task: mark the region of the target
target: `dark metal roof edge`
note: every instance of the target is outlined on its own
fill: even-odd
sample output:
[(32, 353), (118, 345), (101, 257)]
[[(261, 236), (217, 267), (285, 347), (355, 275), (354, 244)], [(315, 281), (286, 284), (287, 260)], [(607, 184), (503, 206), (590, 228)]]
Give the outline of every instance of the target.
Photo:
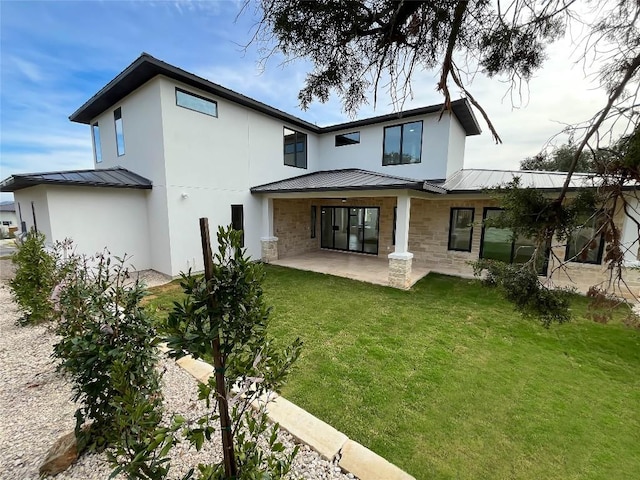
[(271, 194), (278, 193), (285, 194), (292, 193), (342, 191), (355, 191), (378, 190), (401, 190), (405, 189), (422, 190), (422, 182), (392, 185), (358, 186), (330, 187), (304, 188), (299, 188), (283, 190), (280, 189), (276, 190), (254, 190), (260, 187), (252, 187), (250, 190), (251, 193), (260, 194)]
[[(116, 89), (123, 80), (145, 64), (155, 67), (156, 71), (150, 77), (145, 79), (131, 90), (125, 88), (116, 96), (123, 98), (156, 76), (163, 75), (191, 86), (226, 99), (318, 134), (328, 133), (344, 129), (353, 128), (422, 115), (440, 112), (443, 105), (439, 104), (339, 124), (321, 127), (215, 83), (180, 68), (158, 59), (147, 53), (143, 52), (140, 56), (69, 116), (70, 120), (78, 123), (89, 124), (91, 120), (106, 110), (86, 114), (89, 109), (105, 95)], [(451, 102), (452, 110), (468, 135), (478, 135), (481, 131), (479, 125), (471, 107), (467, 100), (463, 98)], [(471, 123), (464, 121), (461, 109), (470, 117)]]

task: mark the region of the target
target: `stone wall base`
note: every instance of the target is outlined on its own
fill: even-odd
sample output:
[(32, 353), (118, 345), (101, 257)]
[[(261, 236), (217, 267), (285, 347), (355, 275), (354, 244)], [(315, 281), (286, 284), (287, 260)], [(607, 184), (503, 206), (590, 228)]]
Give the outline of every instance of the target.
[(406, 290), (410, 288), (411, 284), (411, 279), (413, 255), (412, 253), (393, 253), (388, 255), (389, 263), (389, 272), (388, 276), (389, 286)]
[(261, 260), (266, 263), (269, 263), (278, 260), (278, 237), (262, 237), (261, 240)]

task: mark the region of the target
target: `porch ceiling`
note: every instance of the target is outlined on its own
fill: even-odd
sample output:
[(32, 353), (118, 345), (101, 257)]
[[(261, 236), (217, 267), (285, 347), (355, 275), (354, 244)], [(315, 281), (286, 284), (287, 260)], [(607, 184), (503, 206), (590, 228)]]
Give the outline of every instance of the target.
[[(319, 250), (298, 255), (283, 258), (269, 262), (275, 265), (337, 276), (380, 285), (388, 286), (389, 263), (386, 257), (330, 251), (326, 250)], [(411, 286), (430, 272), (428, 268), (418, 267), (414, 264), (412, 268)]]

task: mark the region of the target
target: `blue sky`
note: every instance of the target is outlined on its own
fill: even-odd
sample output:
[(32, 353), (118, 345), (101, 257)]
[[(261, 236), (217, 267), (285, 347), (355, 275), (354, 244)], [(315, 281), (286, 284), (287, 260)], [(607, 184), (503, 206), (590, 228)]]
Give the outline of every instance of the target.
[[(326, 104), (315, 104), (304, 113), (298, 108), (297, 95), (309, 66), (304, 60), (283, 65), (282, 58), (272, 57), (263, 71), (258, 64), (259, 54), (253, 46), (246, 51), (241, 47), (249, 41), (255, 19), (250, 11), (236, 19), (242, 1), (215, 1), (211, 2), (167, 1), (143, 2), (107, 1), (64, 2), (60, 1), (34, 2), (0, 1), (0, 179), (16, 173), (93, 167), (89, 126), (71, 123), (67, 117), (128, 65), (143, 51), (234, 90), (321, 125), (350, 120), (342, 113), (339, 100), (334, 98)], [(506, 95), (506, 84), (477, 76), (471, 90), (489, 113), (504, 141), (503, 145), (495, 146), (483, 124), (483, 136), (467, 138), (465, 167), (517, 169), (521, 159), (536, 154), (551, 136), (562, 129), (563, 124), (587, 119), (604, 99), (604, 93), (585, 80), (582, 68), (567, 60), (572, 47), (565, 41), (554, 47), (545, 68), (531, 82), (522, 102), (516, 99), (516, 109)], [(405, 109), (438, 103), (442, 100), (435, 90), (437, 75), (433, 72), (422, 72), (414, 78), (414, 98), (406, 101)], [(357, 117), (393, 112), (390, 101), (383, 94), (374, 110), (372, 105), (364, 106)], [(12, 195), (2, 194), (2, 200), (10, 199)]]

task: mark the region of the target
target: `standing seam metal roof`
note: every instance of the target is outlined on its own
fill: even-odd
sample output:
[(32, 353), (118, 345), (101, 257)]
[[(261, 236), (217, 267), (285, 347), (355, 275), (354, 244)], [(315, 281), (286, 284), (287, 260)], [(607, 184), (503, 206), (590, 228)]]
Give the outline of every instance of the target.
[(84, 170), (60, 171), (38, 173), (16, 174), (9, 177), (0, 183), (0, 191), (5, 192), (13, 192), (21, 189), (43, 184), (49, 184), (73, 186), (90, 186), (120, 188), (152, 189), (152, 182), (148, 179), (121, 167), (113, 167), (115, 168)]

